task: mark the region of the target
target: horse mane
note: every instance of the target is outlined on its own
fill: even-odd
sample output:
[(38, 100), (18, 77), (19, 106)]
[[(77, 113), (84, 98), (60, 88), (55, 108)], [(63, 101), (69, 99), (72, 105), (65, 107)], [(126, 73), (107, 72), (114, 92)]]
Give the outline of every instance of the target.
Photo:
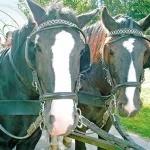
[(138, 24), (137, 22), (136, 22), (130, 17), (124, 14), (121, 14), (117, 15), (113, 17), (116, 21), (118, 23), (116, 28), (118, 29), (123, 28), (129, 28), (130, 24), (131, 19), (133, 22), (133, 27), (131, 28), (137, 28), (135, 29), (141, 30), (141, 29)]
[(20, 29), (13, 31), (12, 38), (12, 46), (11, 50), (12, 50), (14, 54), (19, 48), (20, 50), (21, 45), (22, 47), (23, 45), (24, 44), (26, 39), (30, 34), (34, 28), (36, 24), (35, 23), (32, 19), (29, 19), (27, 24), (26, 24)]
[(98, 22), (89, 26), (87, 26), (83, 29), (85, 33), (87, 36), (88, 41), (90, 45), (91, 53), (91, 59), (92, 63), (99, 63), (99, 62), (101, 58), (102, 51), (106, 37), (106, 32), (103, 26), (101, 21)]
[(78, 22), (76, 18), (76, 13), (72, 8), (64, 6), (64, 5), (63, 1), (59, 1), (61, 2), (50, 2), (48, 7), (46, 9), (46, 14), (43, 18), (42, 21), (44, 20), (48, 20), (59, 19), (68, 20), (78, 25)]

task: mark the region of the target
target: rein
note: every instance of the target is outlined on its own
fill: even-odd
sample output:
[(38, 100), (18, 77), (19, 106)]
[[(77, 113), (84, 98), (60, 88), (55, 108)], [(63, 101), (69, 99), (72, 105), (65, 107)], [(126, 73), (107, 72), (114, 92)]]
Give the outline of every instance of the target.
[(23, 77), (17, 69), (12, 58), (11, 52), (11, 48), (10, 47), (8, 54), (10, 62), (10, 63), (16, 74), (19, 79), (26, 87), (31, 89), (33, 91), (37, 93), (37, 92), (34, 87), (33, 89), (31, 86), (25, 78), (23, 78)]

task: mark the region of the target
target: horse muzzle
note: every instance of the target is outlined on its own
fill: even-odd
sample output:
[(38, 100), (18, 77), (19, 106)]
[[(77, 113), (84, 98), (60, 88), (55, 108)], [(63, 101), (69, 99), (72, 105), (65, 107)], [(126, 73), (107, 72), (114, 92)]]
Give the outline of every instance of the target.
[(46, 126), (48, 131), (51, 136), (63, 135), (67, 135), (69, 134), (77, 127), (79, 119), (79, 115), (77, 112), (76, 103), (73, 101), (76, 101), (77, 98), (75, 93), (65, 92), (57, 93), (47, 94), (43, 95), (45, 100), (44, 112), (43, 113), (45, 121), (45, 126)]

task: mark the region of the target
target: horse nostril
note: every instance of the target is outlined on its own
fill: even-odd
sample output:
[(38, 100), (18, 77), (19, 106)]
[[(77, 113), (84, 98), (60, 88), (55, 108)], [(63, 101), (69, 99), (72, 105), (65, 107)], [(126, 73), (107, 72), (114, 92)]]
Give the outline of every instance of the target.
[(55, 121), (55, 116), (54, 115), (50, 115), (49, 120), (50, 124), (53, 124)]
[(135, 117), (138, 112), (138, 110), (136, 108), (135, 110), (130, 113), (129, 112), (129, 117)]
[(124, 105), (121, 101), (118, 105), (121, 110), (125, 109), (124, 108)]
[(140, 105), (141, 108), (143, 104), (143, 103), (141, 100)]

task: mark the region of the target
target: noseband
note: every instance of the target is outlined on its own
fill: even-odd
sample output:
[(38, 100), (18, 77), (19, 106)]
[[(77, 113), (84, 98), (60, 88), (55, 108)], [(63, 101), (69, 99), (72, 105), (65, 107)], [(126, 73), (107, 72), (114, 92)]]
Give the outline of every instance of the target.
[(144, 70), (141, 75), (141, 79), (140, 82), (127, 82), (119, 84), (115, 86), (113, 82), (112, 75), (111, 77), (109, 65), (107, 63), (105, 59), (106, 44), (114, 43), (115, 42), (123, 38), (127, 37), (131, 35), (136, 37), (141, 38), (150, 42), (150, 40), (144, 36), (144, 34), (140, 31), (136, 29), (132, 28), (124, 28), (122, 29), (121, 29), (109, 32), (110, 33), (106, 36), (108, 37), (112, 36), (116, 36), (119, 35), (119, 37), (115, 39), (104, 44), (102, 55), (102, 61), (104, 65), (104, 69), (106, 70), (107, 75), (107, 79), (108, 83), (112, 86), (112, 90), (111, 93), (112, 95), (116, 94), (117, 90), (121, 88), (131, 87), (135, 87), (139, 89), (139, 90), (141, 89), (141, 85), (143, 81), (144, 75)]

